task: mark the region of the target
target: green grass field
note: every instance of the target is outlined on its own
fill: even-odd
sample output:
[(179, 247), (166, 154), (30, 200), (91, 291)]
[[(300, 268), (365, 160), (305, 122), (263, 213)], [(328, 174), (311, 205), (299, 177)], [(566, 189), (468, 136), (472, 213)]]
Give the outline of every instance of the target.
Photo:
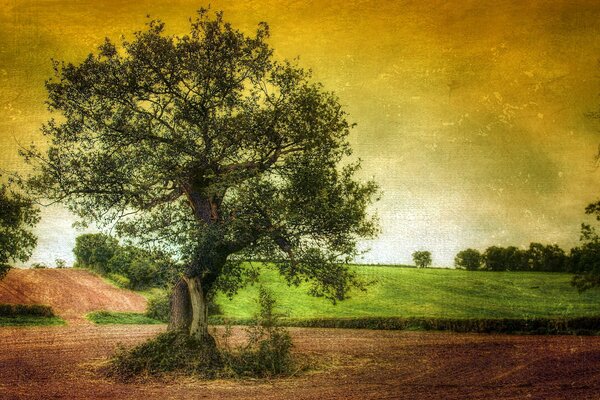
[[(600, 315), (600, 289), (593, 289), (580, 294), (570, 285), (571, 275), (559, 273), (519, 272), (480, 272), (456, 270), (403, 268), (390, 266), (356, 266), (357, 271), (365, 280), (373, 282), (366, 292), (352, 292), (351, 298), (334, 305), (325, 300), (307, 295), (307, 287), (288, 287), (275, 271), (265, 267), (258, 282), (273, 291), (278, 304), (277, 311), (284, 317), (298, 319), (325, 318), (407, 317), (432, 318), (521, 318), (554, 317), (564, 318)], [(250, 319), (257, 309), (258, 284), (243, 289), (231, 300), (220, 294), (216, 299), (224, 317), (239, 319)]]

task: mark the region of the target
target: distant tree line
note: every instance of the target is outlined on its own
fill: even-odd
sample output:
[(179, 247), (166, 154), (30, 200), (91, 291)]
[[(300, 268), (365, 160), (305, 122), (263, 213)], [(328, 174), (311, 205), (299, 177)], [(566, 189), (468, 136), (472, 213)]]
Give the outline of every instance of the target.
[(546, 245), (539, 243), (531, 243), (527, 249), (520, 249), (514, 246), (505, 247), (495, 246), (489, 247), (483, 252), (471, 248), (458, 252), (455, 258), (455, 266), (459, 269), (493, 271), (529, 271), (552, 272), (566, 272), (581, 275), (586, 275), (596, 270), (600, 271), (600, 242), (589, 227), (584, 225), (582, 229), (582, 238), (581, 245), (571, 249), (568, 254), (556, 244)]

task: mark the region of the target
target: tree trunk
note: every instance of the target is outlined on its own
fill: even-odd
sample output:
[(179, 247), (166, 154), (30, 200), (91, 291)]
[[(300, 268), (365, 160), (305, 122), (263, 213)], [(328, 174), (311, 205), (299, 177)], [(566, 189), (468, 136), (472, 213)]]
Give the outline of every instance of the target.
[(187, 283), (182, 277), (174, 287), (170, 302), (170, 317), (168, 326), (168, 330), (177, 330), (187, 332), (189, 332), (192, 320), (192, 307)]
[(213, 337), (209, 334), (208, 327), (208, 299), (202, 287), (200, 279), (196, 277), (189, 278), (184, 276), (179, 281), (174, 288), (171, 300), (171, 315), (168, 327), (168, 330), (180, 330), (198, 339), (211, 345), (217, 345)]
[(193, 277), (191, 278), (185, 278), (188, 288), (192, 311), (192, 320), (190, 326), (190, 335), (195, 337), (198, 339), (203, 341), (212, 339), (208, 331), (208, 300), (206, 294), (203, 290), (199, 277)]

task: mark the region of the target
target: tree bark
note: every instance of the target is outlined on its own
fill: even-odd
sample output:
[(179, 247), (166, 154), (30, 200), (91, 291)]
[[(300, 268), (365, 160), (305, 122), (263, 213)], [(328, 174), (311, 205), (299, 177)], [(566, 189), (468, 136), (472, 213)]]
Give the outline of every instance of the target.
[(170, 317), (168, 327), (169, 331), (177, 330), (185, 332), (189, 332), (192, 320), (192, 307), (187, 283), (182, 277), (174, 287), (170, 302)]
[(193, 277), (191, 278), (184, 278), (187, 284), (189, 293), (192, 311), (192, 318), (189, 331), (191, 336), (203, 341), (212, 339), (208, 331), (208, 300), (206, 294), (203, 289), (199, 277)]

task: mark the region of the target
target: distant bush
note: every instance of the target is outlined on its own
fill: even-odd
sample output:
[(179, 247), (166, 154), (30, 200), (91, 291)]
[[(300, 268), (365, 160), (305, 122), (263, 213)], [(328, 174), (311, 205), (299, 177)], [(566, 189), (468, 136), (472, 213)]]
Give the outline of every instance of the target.
[(34, 263), (31, 266), (32, 269), (45, 269), (49, 267), (46, 264), (42, 263), (36, 263), (38, 262)]
[(47, 317), (51, 317), (55, 316), (54, 312), (50, 306), (42, 305), (35, 305), (13, 304), (0, 304), (0, 317), (13, 317), (24, 316)]
[(66, 261), (64, 259), (56, 258), (55, 260), (55, 264), (56, 268), (61, 269), (63, 269), (67, 267)]

